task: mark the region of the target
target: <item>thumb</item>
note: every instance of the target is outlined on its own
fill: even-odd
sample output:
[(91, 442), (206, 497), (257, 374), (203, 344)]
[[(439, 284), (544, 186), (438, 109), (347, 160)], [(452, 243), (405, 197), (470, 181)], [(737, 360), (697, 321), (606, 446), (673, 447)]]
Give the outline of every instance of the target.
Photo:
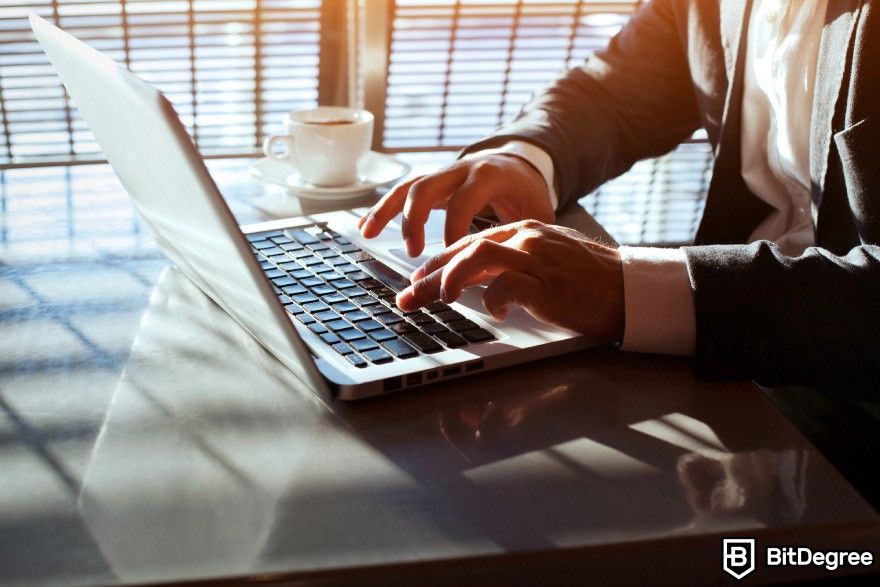
[(501, 274), (485, 289), (483, 296), (483, 303), (488, 312), (499, 320), (504, 320), (508, 312), (508, 306), (513, 303), (529, 309), (539, 302), (542, 289), (541, 282), (536, 278), (524, 273), (507, 271)]

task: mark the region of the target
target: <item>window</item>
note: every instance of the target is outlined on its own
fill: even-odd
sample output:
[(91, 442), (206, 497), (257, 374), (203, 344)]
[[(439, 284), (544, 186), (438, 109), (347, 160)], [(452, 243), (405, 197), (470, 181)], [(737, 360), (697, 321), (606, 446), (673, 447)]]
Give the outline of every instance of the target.
[(100, 151), (32, 37), (26, 16), (32, 12), (43, 16), (127, 67), (168, 95), (204, 155), (251, 154), (267, 129), (287, 110), (317, 105), (322, 0), (47, 0), (31, 2), (0, 1), (0, 164), (100, 159)]
[(614, 35), (641, 2), (610, 0), (396, 0), (390, 20), (391, 24), (382, 145), (389, 150), (456, 149), (473, 142), (516, 114), (532, 94), (568, 68), (581, 62)]

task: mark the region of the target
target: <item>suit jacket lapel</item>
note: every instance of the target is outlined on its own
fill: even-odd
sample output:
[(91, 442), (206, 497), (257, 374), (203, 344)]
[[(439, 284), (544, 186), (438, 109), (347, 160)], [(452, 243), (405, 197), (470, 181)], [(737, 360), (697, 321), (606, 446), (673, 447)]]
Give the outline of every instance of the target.
[(857, 14), (863, 0), (829, 0), (827, 7), (817, 63), (817, 72), (811, 118), (810, 172), (812, 188), (812, 197), (816, 207), (820, 204), (824, 188), (833, 131), (832, 124), (841, 93), (843, 76), (847, 62), (848, 49), (852, 42)]

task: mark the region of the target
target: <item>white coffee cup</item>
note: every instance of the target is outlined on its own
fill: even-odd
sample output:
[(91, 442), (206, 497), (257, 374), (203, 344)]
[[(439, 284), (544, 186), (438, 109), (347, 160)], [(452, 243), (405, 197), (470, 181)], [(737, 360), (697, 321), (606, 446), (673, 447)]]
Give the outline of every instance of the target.
[[(314, 185), (331, 187), (350, 185), (358, 179), (357, 167), (359, 160), (369, 151), (372, 141), (374, 118), (370, 111), (344, 107), (322, 106), (314, 109), (290, 112), (284, 116), (284, 126), (287, 134), (269, 136), (264, 142), (263, 151), (267, 157), (287, 161), (298, 170), (303, 180)], [(286, 145), (284, 151), (276, 152), (276, 144)]]

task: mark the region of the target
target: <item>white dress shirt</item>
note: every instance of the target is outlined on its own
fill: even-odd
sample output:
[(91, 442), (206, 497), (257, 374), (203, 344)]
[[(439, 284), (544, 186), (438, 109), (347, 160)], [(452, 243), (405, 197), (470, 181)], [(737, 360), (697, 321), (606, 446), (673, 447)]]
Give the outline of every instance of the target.
[[(773, 210), (751, 234), (750, 241), (773, 240), (786, 255), (798, 255), (815, 242), (809, 171), (810, 127), (817, 59), (827, 0), (755, 0), (749, 23), (742, 107), (741, 147), (742, 175), (751, 192), (766, 202)], [(694, 353), (696, 332), (692, 286), (684, 253), (679, 249), (621, 246), (620, 251), (623, 263), (625, 306), (625, 330), (621, 348), (629, 351), (686, 355)], [(521, 157), (538, 169), (547, 182), (554, 210), (558, 201), (554, 185), (554, 171), (551, 157), (539, 147), (520, 141), (512, 141), (494, 151)]]

